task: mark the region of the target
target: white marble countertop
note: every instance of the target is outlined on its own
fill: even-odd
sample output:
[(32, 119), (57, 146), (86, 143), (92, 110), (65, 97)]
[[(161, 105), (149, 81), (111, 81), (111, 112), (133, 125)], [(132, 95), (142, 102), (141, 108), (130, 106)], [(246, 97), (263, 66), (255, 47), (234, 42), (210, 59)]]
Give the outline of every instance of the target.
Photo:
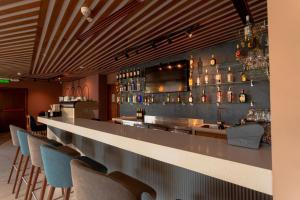
[(261, 192), (272, 195), (272, 181), (271, 158), (271, 148), (268, 146), (264, 146), (257, 150), (250, 149), (232, 146), (227, 144), (226, 140), (201, 136), (181, 134), (176, 134), (165, 131), (156, 130), (119, 125), (109, 122), (101, 122), (92, 120), (77, 118), (64, 118), (60, 117), (52, 118), (38, 117), (38, 122), (88, 138), (145, 156), (164, 162), (229, 182)]

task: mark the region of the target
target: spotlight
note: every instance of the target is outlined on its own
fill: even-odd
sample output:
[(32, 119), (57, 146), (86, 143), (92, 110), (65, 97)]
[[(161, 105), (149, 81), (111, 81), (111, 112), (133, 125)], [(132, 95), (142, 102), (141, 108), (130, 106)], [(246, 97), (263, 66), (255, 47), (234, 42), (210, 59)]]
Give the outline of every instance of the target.
[(168, 69), (172, 69), (172, 66), (170, 65), (167, 66)]
[(177, 68), (181, 69), (180, 68), (183, 66), (181, 64), (177, 64)]
[(87, 7), (83, 6), (82, 8), (81, 6), (81, 12), (85, 18), (88, 22), (92, 22), (93, 18), (92, 20), (91, 13), (91, 9)]
[(186, 35), (190, 38), (192, 38), (192, 34), (193, 35), (191, 30), (187, 30), (189, 31), (186, 31)]

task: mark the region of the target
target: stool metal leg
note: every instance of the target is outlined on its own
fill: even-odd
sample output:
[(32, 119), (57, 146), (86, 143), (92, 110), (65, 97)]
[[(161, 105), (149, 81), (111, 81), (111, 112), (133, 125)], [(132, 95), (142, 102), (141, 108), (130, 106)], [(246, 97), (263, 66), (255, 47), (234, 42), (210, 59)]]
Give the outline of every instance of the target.
[(16, 152), (13, 162), (10, 173), (8, 181), (8, 185), (9, 184), (14, 170), (15, 170), (16, 166), (16, 162), (20, 151), (20, 147), (18, 147), (16, 151)]
[(21, 167), (23, 160), (24, 156), (22, 154), (17, 168), (17, 172), (14, 184), (12, 193), (15, 193), (15, 190), (19, 175), (20, 171), (21, 171)]
[(27, 200), (32, 198), (32, 195), (36, 187), (38, 177), (40, 173), (40, 167), (37, 167), (37, 169), (34, 177), (33, 180), (31, 187), (31, 190), (29, 191), (31, 191), (28, 197), (27, 199), (26, 197)]
[(55, 189), (55, 187), (51, 186), (49, 192), (47, 200), (52, 200), (53, 198), (54, 193)]
[(33, 164), (31, 167), (29, 178), (27, 185), (25, 194), (24, 199), (25, 200), (27, 199), (29, 191), (31, 186), (33, 174), (34, 174), (35, 167)]
[(18, 197), (22, 183), (23, 183), (23, 179), (26, 171), (27, 165), (28, 167), (29, 156), (26, 156), (26, 159), (24, 167), (19, 181), (16, 193), (15, 198), (19, 198)]

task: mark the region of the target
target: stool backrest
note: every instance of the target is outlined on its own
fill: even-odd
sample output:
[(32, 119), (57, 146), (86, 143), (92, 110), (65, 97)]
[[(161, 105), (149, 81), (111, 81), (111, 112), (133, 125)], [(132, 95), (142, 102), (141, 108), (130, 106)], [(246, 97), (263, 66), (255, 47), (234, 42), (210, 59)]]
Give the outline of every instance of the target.
[(14, 125), (9, 125), (10, 131), (11, 136), (13, 145), (15, 146), (19, 146), (19, 140), (17, 135), (17, 131), (20, 130), (25, 130), (21, 128)]
[(97, 199), (106, 200), (137, 200), (134, 194), (123, 185), (112, 179), (103, 173), (99, 172), (92, 169), (86, 164), (82, 161), (77, 159), (71, 160), (71, 169), (74, 188), (76, 199)]
[(48, 138), (43, 138), (32, 135), (28, 135), (28, 142), (30, 154), (31, 164), (37, 167), (43, 168), (43, 164), (41, 154), (40, 146), (44, 144), (49, 145), (53, 145), (51, 140), (46, 139)]
[(40, 146), (43, 164), (46, 177), (49, 184), (54, 187), (62, 187), (67, 188), (72, 187), (72, 180), (71, 175), (70, 162), (74, 157), (67, 154), (67, 153), (63, 152), (52, 146), (44, 144)]
[(20, 148), (22, 155), (27, 156), (31, 155), (30, 154), (28, 143), (28, 137), (26, 137), (30, 134), (24, 130), (18, 130), (17, 133), (18, 138), (20, 146)]

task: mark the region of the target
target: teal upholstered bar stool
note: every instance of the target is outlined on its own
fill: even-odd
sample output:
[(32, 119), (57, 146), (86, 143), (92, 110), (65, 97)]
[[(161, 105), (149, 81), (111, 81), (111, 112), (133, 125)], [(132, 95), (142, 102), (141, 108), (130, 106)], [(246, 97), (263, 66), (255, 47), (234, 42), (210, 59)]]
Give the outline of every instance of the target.
[[(17, 133), (18, 138), (20, 146), (21, 154), (21, 158), (20, 163), (18, 166), (18, 168), (21, 168), (21, 166), (23, 158), (25, 158), (25, 162), (23, 166), (22, 173), (21, 171), (21, 176), (19, 180), (15, 196), (15, 198), (19, 198), (18, 197), (23, 181), (26, 185), (28, 183), (27, 178), (26, 180), (25, 175), (29, 161), (30, 155), (28, 143), (28, 138), (29, 133), (23, 130), (18, 130)], [(15, 178), (18, 178), (18, 174), (17, 177)]]
[(40, 149), (41, 149), (42, 160), (43, 162), (45, 175), (48, 183), (50, 187), (49, 193), (47, 199), (52, 200), (54, 194), (55, 188), (62, 188), (65, 190), (64, 195), (64, 199), (67, 200), (70, 198), (70, 194), (72, 186), (73, 186), (72, 182), (70, 164), (70, 162), (73, 158), (81, 156), (78, 152), (66, 146), (59, 147), (55, 147), (48, 145), (41, 145)]
[(71, 160), (71, 169), (75, 195), (76, 199), (85, 200), (96, 200), (94, 199), (109, 200), (152, 200), (156, 199), (156, 193), (154, 189), (138, 180), (131, 177), (120, 172), (114, 172), (108, 175), (93, 168), (88, 165), (84, 162), (78, 159)]
[[(63, 145), (53, 140), (50, 140), (44, 137), (40, 137), (32, 135), (28, 135), (28, 143), (30, 154), (30, 159), (32, 164), (30, 172), (29, 179), (26, 190), (25, 195), (25, 200), (31, 200), (33, 195), (34, 195), (35, 199), (37, 199), (34, 193), (36, 189), (37, 180), (38, 180), (40, 174), (43, 174), (43, 164), (41, 154), (40, 146), (44, 144), (46, 145), (50, 145), (54, 147), (58, 147)], [(39, 198), (39, 200), (43, 200), (46, 188), (47, 182), (45, 175), (44, 177)]]
[(9, 177), (8, 180), (8, 185), (10, 182), (14, 171), (16, 171), (17, 175), (16, 175), (17, 177), (14, 182), (14, 186), (13, 193), (14, 193), (17, 181), (19, 174), (20, 168), (18, 168), (17, 164), (18, 156), (19, 158), (20, 157), (19, 162), (20, 165), (22, 163), (20, 159), (21, 159), (21, 155), (19, 156), (20, 153), (20, 147), (18, 138), (17, 133), (18, 130), (23, 130), (22, 128), (12, 125), (10, 125), (9, 128), (10, 128), (10, 132), (13, 146), (17, 147), (16, 151), (12, 164)]

